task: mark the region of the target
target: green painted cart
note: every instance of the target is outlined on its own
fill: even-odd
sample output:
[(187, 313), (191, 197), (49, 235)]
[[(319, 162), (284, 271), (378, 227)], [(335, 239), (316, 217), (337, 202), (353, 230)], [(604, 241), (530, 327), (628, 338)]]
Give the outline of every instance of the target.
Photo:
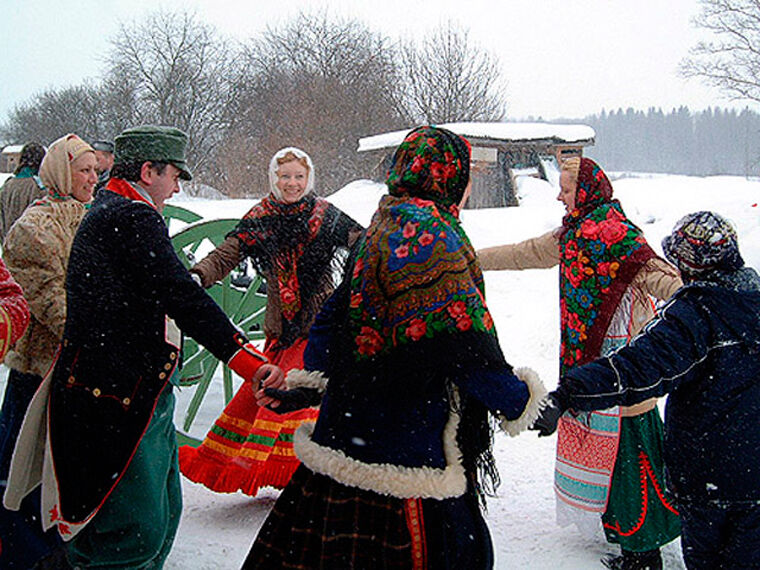
[[(266, 300), (261, 277), (255, 274), (248, 263), (244, 262), (221, 281), (206, 290), (209, 294), (250, 340), (264, 339), (263, 328)], [(233, 229), (238, 219), (222, 219), (203, 221), (201, 217), (186, 209), (167, 205), (164, 214), (170, 229), (174, 224), (171, 220), (177, 220), (188, 224), (172, 236), (174, 248), (182, 262), (189, 268), (209, 251), (223, 242), (227, 233)], [(189, 337), (185, 337), (183, 344), (183, 362), (180, 385), (195, 390), (188, 406), (178, 438), (181, 444), (188, 443), (196, 445), (201, 442), (181, 432), (189, 432), (220, 363), (210, 352)], [(224, 403), (229, 402), (233, 395), (232, 372), (223, 364)]]

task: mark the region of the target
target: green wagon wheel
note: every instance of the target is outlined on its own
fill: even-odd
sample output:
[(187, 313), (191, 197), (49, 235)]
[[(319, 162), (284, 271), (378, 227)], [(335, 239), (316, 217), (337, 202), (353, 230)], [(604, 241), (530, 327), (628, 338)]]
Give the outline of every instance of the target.
[[(252, 340), (264, 339), (263, 326), (266, 302), (266, 295), (260, 292), (262, 278), (256, 274), (252, 279), (246, 274), (238, 269), (206, 290), (236, 325)], [(183, 362), (180, 385), (194, 387), (194, 392), (183, 422), (183, 431), (189, 431), (194, 421), (216, 371), (220, 363), (210, 352), (189, 337), (183, 339)], [(238, 220), (232, 219), (220, 219), (192, 223), (172, 237), (173, 246), (183, 264), (188, 268), (196, 262), (197, 251), (205, 249), (209, 251), (223, 242), (227, 233), (233, 229)], [(229, 402), (233, 395), (232, 374), (225, 364), (223, 370), (223, 379), (225, 403)], [(192, 438), (186, 442), (187, 436), (180, 437), (181, 441), (193, 444), (201, 443)]]
[(187, 209), (171, 204), (165, 204), (163, 211), (163, 216), (166, 221), (168, 226), (172, 219), (187, 223), (194, 223), (202, 220), (203, 217)]

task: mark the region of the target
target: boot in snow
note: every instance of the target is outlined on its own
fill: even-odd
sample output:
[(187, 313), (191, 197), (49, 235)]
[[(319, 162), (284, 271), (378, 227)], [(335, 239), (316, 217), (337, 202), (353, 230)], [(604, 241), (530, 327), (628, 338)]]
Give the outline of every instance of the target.
[(621, 555), (607, 555), (601, 559), (602, 564), (611, 570), (662, 570), (662, 560), (659, 549), (656, 549), (648, 551), (638, 552), (623, 550)]

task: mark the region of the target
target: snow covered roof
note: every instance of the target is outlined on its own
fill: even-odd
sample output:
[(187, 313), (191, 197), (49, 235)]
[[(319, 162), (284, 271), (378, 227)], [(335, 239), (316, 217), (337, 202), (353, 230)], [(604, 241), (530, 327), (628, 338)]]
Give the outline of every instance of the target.
[[(509, 142), (551, 140), (558, 143), (592, 143), (596, 132), (588, 125), (574, 124), (525, 123), (489, 122), (461, 122), (437, 125), (469, 138), (493, 139)], [(401, 143), (411, 129), (407, 129), (361, 138), (359, 141), (358, 152), (394, 147)]]
[(20, 153), (23, 147), (23, 145), (7, 145), (2, 149), (2, 153), (5, 154)]

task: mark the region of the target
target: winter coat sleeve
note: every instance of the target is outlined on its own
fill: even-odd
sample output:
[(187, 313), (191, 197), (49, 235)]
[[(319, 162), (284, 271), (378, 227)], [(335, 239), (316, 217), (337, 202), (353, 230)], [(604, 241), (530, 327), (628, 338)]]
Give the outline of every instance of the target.
[(679, 271), (673, 266), (660, 258), (655, 257), (647, 261), (645, 265), (641, 268), (633, 280), (633, 284), (645, 293), (654, 297), (660, 300), (668, 300), (683, 284)]
[(564, 406), (579, 410), (593, 410), (604, 409), (617, 405), (629, 406), (650, 398), (662, 396), (682, 384), (692, 381), (699, 372), (699, 365), (715, 347), (711, 346), (709, 316), (704, 313), (705, 309), (677, 296), (645, 330), (628, 345), (609, 356), (570, 370), (561, 381), (557, 393)]
[(327, 370), (334, 325), (337, 313), (340, 307), (340, 299), (344, 289), (339, 289), (331, 295), (323, 305), (309, 331), (307, 344), (304, 354), (304, 366), (306, 370), (323, 372)]
[(501, 428), (513, 437), (531, 425), (538, 415), (540, 404), (547, 392), (537, 374), (529, 368), (519, 368), (514, 371), (510, 367), (499, 370), (474, 370), (454, 376), (454, 381), (459, 389), (477, 400), (501, 419)]
[(559, 244), (556, 229), (540, 236), (517, 243), (481, 249), (477, 253), (482, 270), (517, 270), (553, 267), (559, 263)]
[(202, 287), (209, 288), (216, 282), (224, 278), (241, 261), (240, 246), (238, 238), (230, 236), (196, 265), (191, 268), (190, 272), (197, 274), (201, 279)]

